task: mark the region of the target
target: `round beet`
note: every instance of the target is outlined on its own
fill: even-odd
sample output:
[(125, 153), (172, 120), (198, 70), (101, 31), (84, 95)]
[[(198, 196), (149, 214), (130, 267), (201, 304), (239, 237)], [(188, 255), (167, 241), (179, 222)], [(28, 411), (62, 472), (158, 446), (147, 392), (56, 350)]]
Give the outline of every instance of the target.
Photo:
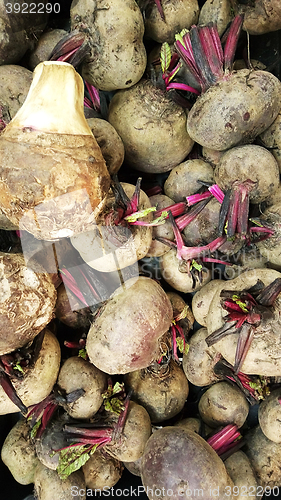
[(222, 500), (232, 498), (229, 494), (231, 493), (232, 482), (229, 477), (222, 461), (208, 443), (193, 431), (183, 429), (179, 427), (168, 426), (155, 432), (149, 439), (146, 445), (142, 462), (141, 475), (143, 484), (150, 500), (156, 497), (161, 500), (168, 498), (175, 500), (185, 497), (194, 499), (200, 496), (206, 500), (213, 500), (215, 495)]

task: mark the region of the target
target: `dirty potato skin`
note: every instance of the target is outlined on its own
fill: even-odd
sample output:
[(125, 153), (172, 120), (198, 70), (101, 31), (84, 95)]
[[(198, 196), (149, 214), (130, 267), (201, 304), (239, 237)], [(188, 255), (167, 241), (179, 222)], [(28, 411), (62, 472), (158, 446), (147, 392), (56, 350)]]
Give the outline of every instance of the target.
[(215, 181), (224, 191), (232, 187), (232, 185), (237, 179), (241, 182), (245, 181), (249, 179), (256, 183), (256, 184), (249, 194), (250, 199), (252, 203), (260, 203), (277, 190), (279, 186), (279, 170), (278, 165), (273, 155), (266, 149), (257, 145), (245, 145), (233, 148), (225, 153), (221, 158), (214, 172)]
[(273, 123), (281, 107), (281, 83), (275, 76), (268, 72), (259, 70), (255, 71), (244, 69), (232, 73), (229, 77), (213, 86), (198, 98), (189, 113), (187, 121), (187, 130), (191, 138), (202, 146), (215, 150), (222, 151), (239, 144), (250, 143)]
[(145, 15), (145, 35), (160, 43), (167, 42), (171, 44), (173, 43), (175, 34), (180, 32), (184, 28), (189, 29), (191, 25), (196, 24), (198, 20), (199, 11), (198, 0), (162, 0), (161, 3), (165, 19), (163, 20), (155, 3), (147, 8)]
[(213, 169), (210, 164), (200, 159), (194, 159), (185, 161), (173, 168), (164, 184), (164, 193), (176, 202), (185, 201), (186, 197), (196, 193), (202, 186), (198, 181), (213, 183)]
[(35, 338), (38, 333), (44, 329), (54, 316), (54, 309), (57, 297), (55, 288), (48, 274), (41, 268), (41, 272), (35, 272), (26, 266), (24, 258), (22, 254), (8, 254), (0, 252), (0, 316), (1, 320), (0, 333), (0, 355), (9, 353), (23, 346)]
[(7, 436), (2, 447), (1, 454), (1, 458), (3, 462), (9, 469), (11, 473), (17, 482), (23, 485), (33, 483), (35, 470), (40, 461), (37, 457), (34, 444), (30, 441), (30, 425), (24, 420), (19, 420), (13, 427)]
[[(157, 240), (158, 237), (166, 238), (170, 240), (173, 240), (174, 235), (171, 223), (166, 219), (165, 224), (158, 226), (153, 227), (152, 232), (152, 242), (148, 251), (146, 255), (148, 257), (158, 257), (169, 251), (169, 247), (163, 243)], [(156, 207), (157, 210), (163, 209), (174, 204), (173, 200), (167, 196), (162, 194), (157, 194), (149, 198), (152, 207)]]
[(110, 102), (108, 120), (114, 127), (123, 141), (125, 149), (125, 160), (130, 167), (144, 172), (159, 173), (170, 170), (184, 160), (187, 155), (192, 149), (193, 143), (186, 130), (186, 114), (184, 109), (168, 98), (167, 94), (147, 80), (142, 80), (130, 89), (117, 92)]
[(218, 29), (219, 35), (221, 36), (230, 22), (232, 18), (231, 7), (231, 0), (206, 0), (200, 12), (198, 24), (201, 25), (206, 25), (211, 22), (215, 23)]
[(92, 417), (98, 410), (103, 402), (102, 393), (107, 389), (107, 375), (101, 371), (92, 364), (80, 357), (71, 357), (66, 360), (61, 369), (59, 374), (58, 381), (59, 386), (68, 394), (75, 390), (82, 388), (86, 392), (73, 403), (67, 403), (67, 412), (71, 417), (81, 419), (87, 419)]
[[(59, 370), (61, 358), (60, 348), (57, 338), (48, 330), (46, 330), (42, 346), (37, 360), (33, 368), (29, 369), (23, 379), (13, 380), (13, 384), (18, 395), (26, 407), (39, 403), (50, 394), (56, 381)], [(0, 415), (4, 415), (10, 413), (15, 413), (19, 411), (18, 407), (12, 402), (0, 386)]]
[[(216, 453), (203, 438), (197, 435), (194, 431), (175, 427), (168, 426), (154, 432), (147, 442), (144, 452), (142, 463), (142, 482), (145, 488), (149, 488), (153, 490), (153, 495), (148, 491), (148, 498), (151, 500), (155, 498), (155, 492), (160, 500), (164, 500), (168, 497), (163, 492), (163, 486), (166, 492), (171, 489), (174, 493), (172, 498), (176, 500), (182, 497), (187, 497), (186, 491), (203, 490), (202, 497), (206, 500), (213, 500), (212, 490), (219, 487), (220, 495), (220, 500), (233, 499), (232, 495), (229, 495), (229, 490), (228, 486), (232, 487), (233, 484), (226, 472), (223, 462)], [(200, 494), (190, 496), (195, 499)], [(158, 495), (161, 490), (162, 494)]]
[(137, 280), (133, 278), (127, 281), (124, 288), (118, 289), (108, 301), (92, 325), (87, 336), (86, 349), (91, 362), (101, 370), (109, 374), (123, 374), (149, 366), (155, 358), (159, 358), (159, 351), (158, 340), (168, 329), (171, 323), (173, 315), (171, 303), (162, 288), (154, 280), (140, 276)]
[(184, 373), (181, 368), (175, 362), (171, 361), (168, 366), (161, 368), (156, 371), (150, 368), (132, 372), (126, 375), (124, 379), (127, 389), (133, 391), (132, 396), (133, 400), (142, 405), (149, 413), (152, 423), (156, 423), (164, 421), (177, 415), (183, 408), (189, 392), (188, 382)]
[(144, 407), (130, 400), (127, 416), (120, 440), (111, 442), (103, 447), (105, 451), (118, 460), (126, 462), (130, 462), (135, 461), (143, 455), (145, 445), (151, 434), (151, 421), (148, 413)]
[(135, 0), (73, 0), (70, 12), (71, 20), (71, 29), (85, 31), (85, 25), (89, 31), (89, 37), (88, 41), (91, 51), (88, 61), (82, 65), (82, 75), (85, 80), (99, 89), (106, 91), (128, 88), (138, 82), (144, 73), (146, 65), (146, 52), (143, 44), (144, 24), (140, 10)]
[(258, 416), (259, 423), (263, 433), (267, 438), (276, 443), (281, 443), (281, 405), (279, 401), (280, 395), (280, 390), (276, 389), (271, 392), (259, 405)]

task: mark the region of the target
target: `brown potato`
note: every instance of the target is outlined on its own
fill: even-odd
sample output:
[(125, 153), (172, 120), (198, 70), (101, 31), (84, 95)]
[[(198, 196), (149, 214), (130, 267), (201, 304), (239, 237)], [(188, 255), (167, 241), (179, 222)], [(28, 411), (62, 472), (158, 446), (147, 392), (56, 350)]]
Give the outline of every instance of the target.
[(64, 29), (49, 29), (43, 33), (40, 37), (36, 46), (31, 52), (28, 58), (28, 67), (33, 71), (37, 65), (41, 62), (49, 60), (49, 58), (54, 48), (57, 44), (67, 33)]
[(252, 35), (258, 35), (281, 29), (281, 6), (279, 0), (255, 0), (254, 4), (250, 4), (245, 6), (240, 6), (241, 10), (244, 14), (244, 19), (243, 28)]
[(257, 481), (252, 467), (249, 459), (243, 451), (239, 450), (234, 453), (225, 460), (224, 463), (227, 471), (233, 482), (236, 487), (233, 491), (239, 493), (234, 497), (239, 500), (255, 500), (256, 496), (257, 486)]
[(14, 65), (4, 65), (0, 67), (0, 86), (1, 90), (0, 95), (0, 116), (4, 121), (6, 125), (10, 122), (22, 105), (28, 93), (32, 80), (32, 72), (22, 66)]
[(221, 280), (214, 279), (205, 285), (198, 291), (196, 293), (193, 297), (192, 302), (192, 309), (195, 319), (198, 323), (204, 327), (206, 327), (206, 318), (209, 310), (210, 304), (217, 289), (221, 289), (225, 286), (225, 282)]
[(281, 443), (281, 405), (279, 400), (280, 398), (280, 389), (276, 389), (271, 392), (261, 403), (259, 407), (258, 416), (259, 423), (262, 431), (265, 436), (272, 441), (276, 443)]

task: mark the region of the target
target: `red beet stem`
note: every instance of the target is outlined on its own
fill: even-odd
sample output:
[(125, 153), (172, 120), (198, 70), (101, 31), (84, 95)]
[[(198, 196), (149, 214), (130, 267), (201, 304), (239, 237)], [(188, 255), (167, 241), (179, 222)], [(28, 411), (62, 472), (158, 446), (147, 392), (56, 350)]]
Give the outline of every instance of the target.
[(200, 92), (194, 88), (186, 84), (177, 82), (172, 82), (168, 84), (166, 88), (167, 91), (171, 89), (182, 90), (186, 91), (191, 92), (197, 95), (200, 95)]
[(263, 289), (260, 293), (257, 298), (257, 301), (260, 305), (267, 306), (267, 307), (272, 306), (277, 298), (281, 291), (281, 278), (276, 278), (272, 283)]
[(93, 104), (94, 109), (95, 109), (99, 111), (100, 109), (100, 100), (99, 91), (97, 88), (85, 81), (85, 84), (88, 91)]
[(161, 2), (163, 0), (154, 0), (155, 3), (160, 14), (162, 20), (165, 21), (165, 18)]
[(187, 213), (177, 218), (175, 222), (177, 227), (181, 231), (196, 218), (198, 214), (202, 211), (209, 201), (210, 197), (205, 196), (205, 199), (202, 199), (202, 201), (199, 201), (196, 206), (192, 207), (190, 211)]
[[(222, 50), (220, 50), (218, 44), (219, 36), (216, 26), (212, 26), (212, 32), (209, 26), (203, 26), (199, 31), (199, 36), (203, 50), (206, 55), (207, 60), (211, 71), (214, 76), (218, 79), (223, 78), (223, 63)], [(215, 32), (217, 32), (217, 36), (216, 37)]]
[(177, 350), (176, 333), (176, 329), (174, 325), (171, 325), (172, 339), (173, 354), (173, 358), (177, 361), (179, 361), (177, 354)]
[(244, 362), (247, 355), (254, 336), (254, 329), (252, 325), (246, 324), (244, 324), (241, 329), (239, 337), (237, 344), (235, 356), (234, 373), (237, 374), (240, 370)]
[(130, 215), (138, 210), (140, 193), (140, 187), (142, 178), (138, 178), (137, 181), (134, 193), (129, 203), (125, 212), (124, 217)]
[(208, 88), (216, 83), (217, 79), (213, 72), (212, 72), (208, 58), (207, 49), (208, 51), (205, 41), (200, 39), (200, 33), (203, 28), (200, 29), (196, 26), (192, 26), (190, 32), (190, 36), (194, 58), (197, 64), (202, 79), (204, 83), (204, 90), (208, 89)]
[(215, 451), (217, 450), (224, 445), (229, 442), (231, 442), (235, 439), (240, 436), (240, 433), (236, 424), (229, 424), (220, 431), (215, 434), (207, 440), (207, 442)]
[(29, 412), (27, 408), (17, 394), (17, 393), (9, 378), (9, 377), (4, 371), (0, 370), (0, 384), (2, 387), (4, 391), (12, 402), (17, 406), (23, 415), (25, 415)]
[(162, 209), (160, 209), (154, 212), (154, 217), (157, 218), (161, 216), (164, 211), (171, 211), (172, 215), (175, 217), (176, 217), (183, 214), (185, 211), (187, 207), (187, 206), (186, 202), (179, 202), (175, 204), (174, 204)]
[(234, 18), (231, 25), (224, 49), (224, 69), (228, 71), (231, 70), (234, 59), (238, 41), (240, 33), (242, 28), (244, 17), (243, 15), (239, 15)]
[(208, 199), (211, 195), (212, 194), (208, 191), (207, 191), (203, 193), (199, 193), (186, 197), (187, 202), (188, 206), (191, 206), (203, 200)]
[(224, 199), (224, 194), (223, 192), (217, 184), (211, 185), (208, 189), (215, 198), (222, 204), (222, 203)]

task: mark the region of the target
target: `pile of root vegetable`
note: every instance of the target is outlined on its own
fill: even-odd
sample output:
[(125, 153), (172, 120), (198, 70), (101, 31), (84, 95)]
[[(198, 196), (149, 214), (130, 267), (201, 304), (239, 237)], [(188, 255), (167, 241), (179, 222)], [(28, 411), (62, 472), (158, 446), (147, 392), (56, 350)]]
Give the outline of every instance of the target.
[[(63, 500), (102, 496), (135, 497), (129, 486), (138, 480), (140, 498), (254, 499), (281, 496), (281, 107), (280, 56), (272, 49), (270, 65), (251, 56), (262, 37), (281, 33), (281, 1), (275, 0), (75, 0), (67, 2), (0, 2), (0, 422), (9, 422), (1, 453), (4, 476), (8, 472), (38, 500)], [(12, 498), (9, 483), (5, 498)]]

